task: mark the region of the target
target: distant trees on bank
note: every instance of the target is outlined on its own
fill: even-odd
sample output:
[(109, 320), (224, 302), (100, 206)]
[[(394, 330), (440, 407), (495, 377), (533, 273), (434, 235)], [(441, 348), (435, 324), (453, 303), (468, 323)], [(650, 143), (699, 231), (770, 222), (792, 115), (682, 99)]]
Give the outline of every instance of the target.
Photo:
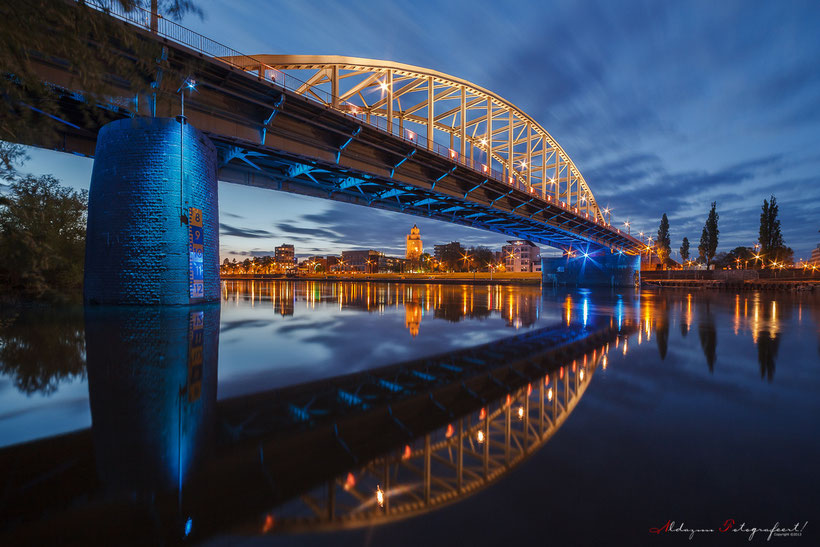
[[(716, 209), (716, 202), (712, 202), (711, 207), (703, 227), (698, 247), (698, 256), (696, 260), (690, 260), (690, 240), (684, 236), (679, 249), (681, 265), (687, 267), (697, 263), (708, 267), (713, 264), (716, 269), (731, 268), (779, 268), (792, 266), (794, 262), (794, 251), (783, 243), (777, 200), (773, 194), (768, 200), (764, 199), (761, 210), (758, 242), (753, 247), (739, 246), (727, 252), (717, 252), (720, 232), (718, 227), (719, 215)], [(658, 230), (658, 239), (653, 249), (663, 264), (670, 265), (670, 230), (667, 216), (664, 212)]]

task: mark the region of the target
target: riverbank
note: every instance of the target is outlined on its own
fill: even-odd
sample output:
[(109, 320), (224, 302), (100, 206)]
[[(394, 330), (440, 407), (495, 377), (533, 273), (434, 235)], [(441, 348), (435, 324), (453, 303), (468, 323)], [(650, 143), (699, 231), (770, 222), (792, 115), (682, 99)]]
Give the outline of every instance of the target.
[(798, 292), (810, 291), (820, 291), (820, 275), (810, 272), (804, 272), (800, 270), (783, 272), (748, 270), (728, 270), (724, 271), (686, 271), (642, 272), (641, 283), (643, 287), (702, 289), (744, 291), (753, 291), (768, 290)]
[(353, 281), (360, 282), (364, 281), (425, 284), (429, 283), (446, 284), (475, 284), (534, 285), (541, 285), (541, 276), (540, 272), (528, 273), (492, 273), (484, 272), (464, 273), (401, 274), (395, 273), (371, 274), (356, 274), (334, 275), (317, 274), (290, 276), (271, 274), (243, 274), (221, 275), (221, 280), (266, 281), (280, 280), (297, 281), (325, 281), (330, 282)]

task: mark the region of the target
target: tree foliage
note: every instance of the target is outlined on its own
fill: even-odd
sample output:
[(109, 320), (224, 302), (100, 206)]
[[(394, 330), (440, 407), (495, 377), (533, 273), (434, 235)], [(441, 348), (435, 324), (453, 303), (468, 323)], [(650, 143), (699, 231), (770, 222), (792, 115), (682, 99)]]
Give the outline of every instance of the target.
[(4, 257), (0, 265), (0, 280), (4, 289), (21, 293), (29, 297), (39, 297), (81, 287), (83, 274), (87, 202), (87, 191), (74, 191), (61, 185), (57, 179), (49, 175), (37, 177), (29, 175), (12, 179), (7, 195), (0, 197), (0, 256)]
[(479, 271), (489, 271), (490, 266), (494, 260), (494, 254), (492, 250), (484, 246), (476, 246), (474, 247), (470, 247), (467, 252), (470, 258), (470, 267)]
[(680, 254), (682, 262), (684, 263), (689, 260), (690, 252), (690, 243), (688, 237), (684, 237), (681, 244), (680, 249)]
[(463, 246), (456, 242), (454, 242), (443, 246), (440, 255), (440, 260), (443, 266), (446, 271), (462, 271), (466, 270), (466, 263), (463, 257), (467, 253)]
[(719, 234), (718, 223), (719, 216), (716, 210), (716, 202), (713, 202), (702, 232), (700, 243), (698, 247), (700, 258), (708, 268), (715, 255), (718, 245)]
[(775, 195), (770, 195), (770, 201), (763, 199), (762, 211), (760, 217), (759, 237), (760, 251), (764, 260), (771, 262), (784, 262), (790, 265), (793, 261), (793, 251), (789, 248), (785, 246), (781, 231), (781, 224), (778, 218), (778, 207)]
[(669, 222), (666, 213), (664, 213), (661, 219), (657, 235), (656, 246), (656, 252), (662, 265), (667, 263), (671, 253), (671, 241), (669, 229)]
[[(116, 74), (120, 86), (124, 82), (133, 92), (150, 87), (152, 81), (159, 92), (174, 87), (174, 82), (154, 82), (161, 50), (161, 44), (140, 39), (133, 27), (105, 14), (106, 11), (135, 12), (141, 7), (150, 7), (151, 1), (133, 0), (97, 0), (93, 2), (57, 0), (28, 0), (17, 2), (0, 1), (0, 140), (28, 143), (54, 137), (59, 126), (50, 116), (65, 117), (60, 110), (63, 91), (41, 80), (36, 68), (37, 62), (44, 59), (53, 60), (65, 66), (74, 77), (69, 89), (83, 91), (86, 100), (73, 107), (80, 119), (71, 120), (86, 128), (107, 119), (108, 111), (95, 105), (108, 103), (107, 87), (111, 81), (109, 75)], [(159, 11), (174, 18), (186, 13), (202, 14), (191, 0), (165, 0), (159, 2)]]

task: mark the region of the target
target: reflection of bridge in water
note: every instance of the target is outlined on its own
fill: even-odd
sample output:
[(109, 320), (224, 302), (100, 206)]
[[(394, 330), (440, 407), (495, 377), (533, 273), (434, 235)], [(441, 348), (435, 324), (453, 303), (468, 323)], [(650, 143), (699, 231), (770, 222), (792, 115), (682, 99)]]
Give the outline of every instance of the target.
[[(201, 538), (231, 530), (259, 531), (319, 529), (382, 522), (427, 511), (462, 498), (495, 481), (548, 440), (575, 407), (598, 366), (605, 366), (606, 350), (635, 328), (631, 317), (615, 318), (532, 331), (485, 345), (351, 375), (216, 402), (216, 366), (219, 308), (207, 307), (201, 310), (140, 308), (123, 311), (87, 310), (88, 372), (93, 428), (0, 450), (0, 467), (9, 471), (0, 537), (5, 541), (53, 541), (55, 535), (90, 541), (129, 537), (135, 542), (178, 541), (188, 533)], [(165, 357), (145, 364), (152, 351)], [(116, 528), (99, 523), (117, 522)]]
[[(409, 429), (407, 443), (306, 491), (265, 514), (257, 531), (268, 532), (324, 531), (333, 529), (367, 526), (410, 517), (456, 502), (500, 479), (545, 444), (563, 424), (579, 402), (598, 367), (606, 368), (610, 342), (596, 336), (581, 357), (567, 360), (566, 364), (530, 379), (520, 373), (519, 381), (530, 380), (500, 398), (484, 403), (480, 407), (458, 417), (442, 406), (441, 414), (451, 414), (446, 424), (412, 439)], [(405, 425), (396, 419), (396, 425), (403, 429)], [(499, 381), (499, 388), (509, 387)]]
[(342, 309), (358, 309), (373, 312), (383, 312), (390, 308), (404, 308), (407, 328), (415, 336), (423, 319), (430, 316), (456, 323), (464, 318), (486, 318), (497, 312), (509, 325), (516, 328), (532, 326), (539, 319), (541, 308), (540, 289), (502, 285), (470, 285), (414, 284), (367, 282), (266, 281), (242, 281), (228, 280), (222, 282), (222, 298), (225, 303), (249, 301), (254, 305), (269, 305), (275, 312), (284, 316), (293, 315), (298, 304), (313, 310), (319, 304), (335, 303)]

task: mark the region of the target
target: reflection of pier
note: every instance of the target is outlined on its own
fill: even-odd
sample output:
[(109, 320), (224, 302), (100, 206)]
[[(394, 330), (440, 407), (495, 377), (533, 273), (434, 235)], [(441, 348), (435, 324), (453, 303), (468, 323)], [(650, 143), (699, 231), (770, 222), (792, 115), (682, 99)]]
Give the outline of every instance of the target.
[[(203, 390), (196, 404), (213, 409), (204, 420), (182, 424), (177, 413), (158, 406), (155, 393), (129, 388), (129, 372), (142, 360), (139, 342), (151, 347), (151, 338), (133, 336), (116, 369), (116, 384), (105, 380), (106, 368), (88, 367), (95, 428), (0, 450), (0, 465), (14, 477), (6, 486), (0, 542), (53, 543), (57, 536), (82, 541), (120, 543), (125, 536), (133, 543), (175, 542), (239, 529), (253, 533), (355, 526), (406, 517), (449, 504), (494, 482), (548, 440), (576, 406), (597, 366), (605, 366), (609, 344), (636, 329), (630, 317), (591, 325), (536, 330), (485, 345), (318, 382), (216, 402), (214, 389)], [(129, 397), (131, 424), (154, 423), (130, 440), (131, 428), (97, 427), (99, 418), (117, 414), (118, 399)], [(159, 387), (186, 385), (179, 375), (188, 371), (190, 363), (182, 359), (168, 370), (167, 380), (155, 378)], [(174, 462), (164, 456), (173, 448), (197, 465), (174, 473), (175, 484), (165, 479)], [(190, 317), (180, 313), (179, 356), (190, 355)], [(140, 442), (139, 484), (133, 481), (134, 460), (128, 452), (104, 449)], [(186, 432), (173, 447), (162, 439), (182, 426)], [(159, 402), (177, 400), (176, 390), (169, 395)], [(179, 391), (181, 400), (189, 398), (189, 391)], [(172, 343), (163, 351), (176, 354)]]

